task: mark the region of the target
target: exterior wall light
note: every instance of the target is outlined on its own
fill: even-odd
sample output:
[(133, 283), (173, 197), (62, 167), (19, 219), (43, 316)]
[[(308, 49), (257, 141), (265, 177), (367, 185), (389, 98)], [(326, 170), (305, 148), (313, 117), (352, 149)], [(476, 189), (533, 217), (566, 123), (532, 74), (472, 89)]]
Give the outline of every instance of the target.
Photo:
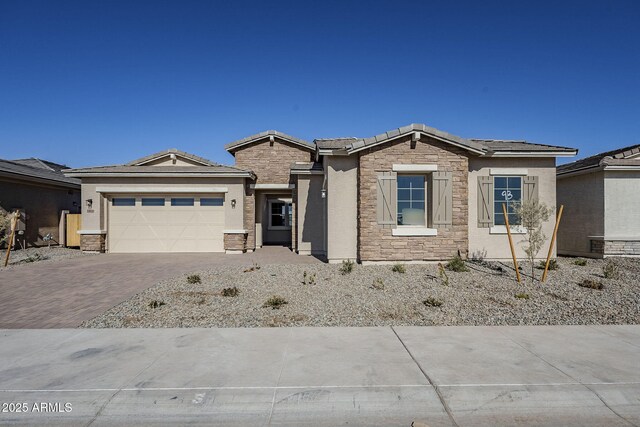
[(86, 200), (86, 205), (88, 209), (91, 209), (92, 208), (92, 204), (93, 202), (91, 198), (87, 199)]
[(232, 209), (235, 209), (236, 205), (236, 199), (232, 199), (231, 201), (231, 205)]

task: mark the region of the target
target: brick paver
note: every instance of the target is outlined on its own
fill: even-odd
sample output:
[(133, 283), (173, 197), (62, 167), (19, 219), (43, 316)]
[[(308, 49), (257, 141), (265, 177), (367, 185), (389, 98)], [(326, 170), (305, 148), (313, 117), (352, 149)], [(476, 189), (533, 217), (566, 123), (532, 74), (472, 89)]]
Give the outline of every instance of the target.
[(216, 265), (250, 265), (254, 262), (265, 264), (272, 263), (289, 264), (321, 262), (312, 257), (296, 255), (286, 248), (278, 247), (266, 247), (251, 254), (231, 255), (208, 253), (148, 254), (104, 254), (46, 263), (36, 263), (0, 271), (0, 328), (59, 328), (76, 327), (81, 323), (98, 315), (117, 304), (164, 279)]

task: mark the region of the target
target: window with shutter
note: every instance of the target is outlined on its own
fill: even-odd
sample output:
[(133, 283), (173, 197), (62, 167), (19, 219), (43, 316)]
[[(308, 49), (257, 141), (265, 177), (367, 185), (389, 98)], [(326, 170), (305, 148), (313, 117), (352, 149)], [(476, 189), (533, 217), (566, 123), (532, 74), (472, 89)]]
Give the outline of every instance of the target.
[(432, 173), (432, 203), (433, 207), (432, 214), (432, 222), (434, 227), (443, 227), (452, 225), (452, 203), (453, 195), (452, 172), (448, 171), (441, 171)]
[(479, 176), (478, 179), (477, 202), (477, 210), (478, 228), (490, 228), (493, 224), (493, 206), (494, 208), (493, 196), (494, 192), (493, 187), (493, 177), (489, 176)]
[(377, 175), (377, 223), (384, 226), (386, 228), (390, 228), (396, 225), (397, 221), (397, 216), (396, 212), (397, 208), (396, 190), (397, 186), (397, 176), (395, 172), (379, 172)]

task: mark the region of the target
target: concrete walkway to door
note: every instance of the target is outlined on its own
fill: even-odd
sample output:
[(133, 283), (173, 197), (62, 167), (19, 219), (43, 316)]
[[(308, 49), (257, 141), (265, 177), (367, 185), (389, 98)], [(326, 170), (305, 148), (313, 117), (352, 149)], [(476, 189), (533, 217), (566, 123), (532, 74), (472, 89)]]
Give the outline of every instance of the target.
[(251, 265), (255, 262), (261, 264), (292, 264), (321, 262), (314, 257), (297, 255), (287, 248), (274, 246), (262, 248), (251, 254), (230, 255), (215, 253), (135, 254), (104, 254), (46, 263), (28, 264), (0, 271), (0, 328), (62, 328), (75, 327), (162, 280), (219, 265)]

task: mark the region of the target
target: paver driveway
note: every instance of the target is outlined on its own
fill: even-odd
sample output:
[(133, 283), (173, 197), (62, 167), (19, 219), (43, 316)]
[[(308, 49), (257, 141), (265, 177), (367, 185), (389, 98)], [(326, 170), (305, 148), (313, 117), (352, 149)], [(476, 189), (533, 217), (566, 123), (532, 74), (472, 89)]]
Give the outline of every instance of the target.
[(149, 254), (105, 254), (46, 263), (27, 265), (0, 271), (0, 328), (57, 328), (76, 327), (81, 323), (98, 315), (115, 305), (162, 280), (215, 265), (251, 265), (254, 261), (261, 264), (274, 263), (288, 264), (321, 262), (312, 257), (300, 256), (283, 247), (266, 247), (251, 254), (231, 255), (209, 253)]

